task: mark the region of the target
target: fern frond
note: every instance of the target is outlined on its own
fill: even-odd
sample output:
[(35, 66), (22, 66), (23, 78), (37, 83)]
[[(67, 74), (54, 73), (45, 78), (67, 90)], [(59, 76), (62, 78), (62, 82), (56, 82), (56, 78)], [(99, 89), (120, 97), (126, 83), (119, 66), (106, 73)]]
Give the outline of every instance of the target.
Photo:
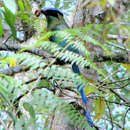
[(46, 68), (46, 72), (45, 70), (43, 74), (44, 74), (44, 77), (45, 75), (48, 79), (51, 78), (54, 80), (64, 81), (68, 82), (68, 81), (73, 83), (73, 84), (75, 87), (76, 89), (79, 84), (81, 86), (79, 87), (84, 87), (85, 86), (85, 82), (82, 80), (80, 76), (74, 73), (70, 70), (69, 70), (66, 68), (62, 68), (58, 66), (54, 65), (53, 65), (47, 69)]
[[(60, 115), (59, 116), (61, 116), (61, 114), (62, 114), (67, 117), (69, 118), (68, 121), (68, 123), (73, 124), (76, 126), (74, 127), (79, 127), (83, 129), (83, 128), (87, 128), (92, 130), (92, 128), (88, 125), (85, 117), (77, 110), (70, 104), (66, 102), (62, 99), (58, 97), (57, 97), (51, 93), (44, 89), (40, 90), (36, 90), (33, 95), (33, 97), (35, 97), (35, 99), (33, 98), (34, 99), (30, 102), (35, 106), (34, 102), (35, 104), (38, 101), (45, 101), (41, 104), (36, 104), (36, 110), (39, 111), (38, 108), (41, 108), (42, 106), (43, 110), (45, 109), (49, 110), (47, 112), (47, 114), (51, 114), (55, 112), (55, 113), (59, 113), (60, 111)], [(41, 106), (39, 107), (39, 105), (43, 105)], [(41, 95), (43, 96), (38, 96)], [(34, 101), (35, 100), (35, 103)]]
[(90, 54), (89, 51), (86, 49), (84, 42), (78, 37), (78, 34), (77, 35), (75, 34), (74, 36), (72, 31), (71, 31), (70, 30), (73, 30), (75, 32), (75, 29), (74, 30), (73, 29), (69, 29), (70, 32), (72, 32), (72, 33), (68, 33), (68, 30), (65, 30), (65, 31), (57, 31), (56, 35), (59, 39), (57, 40), (62, 41), (62, 40), (65, 40), (69, 46), (71, 46), (73, 49), (75, 49), (75, 50), (78, 49), (79, 51), (84, 52), (87, 56), (90, 56)]
[(15, 56), (18, 60), (18, 65), (21, 65), (26, 67), (30, 67), (30, 70), (33, 70), (40, 67), (42, 68), (43, 67), (47, 64), (45, 60), (41, 59), (43, 58), (38, 56), (27, 54), (29, 53), (22, 53), (20, 54), (16, 54)]

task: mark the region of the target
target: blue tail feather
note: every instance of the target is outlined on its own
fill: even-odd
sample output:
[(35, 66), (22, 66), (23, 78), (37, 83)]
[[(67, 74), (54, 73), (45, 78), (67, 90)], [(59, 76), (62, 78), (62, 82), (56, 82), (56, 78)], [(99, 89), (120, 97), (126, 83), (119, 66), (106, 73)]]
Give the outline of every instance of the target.
[(94, 127), (94, 125), (89, 112), (86, 112), (86, 117), (88, 122), (91, 127)]
[(84, 92), (84, 88), (79, 88), (80, 90), (79, 89), (82, 99), (83, 103), (86, 105), (87, 104), (87, 100), (86, 96)]
[[(86, 105), (87, 105), (87, 100), (86, 96), (84, 92), (84, 88), (82, 87), (81, 89), (81, 85), (78, 85), (77, 89), (78, 89), (82, 98), (83, 103)], [(91, 127), (94, 127), (94, 124), (91, 118), (90, 113), (86, 111), (86, 116), (88, 123)], [(78, 74), (79, 75), (80, 75), (80, 71), (78, 65), (75, 64), (75, 62), (72, 66), (72, 68), (73, 72)]]
[(72, 66), (72, 68), (73, 72), (78, 74), (79, 75), (80, 75), (80, 71), (78, 65), (77, 66), (75, 62)]

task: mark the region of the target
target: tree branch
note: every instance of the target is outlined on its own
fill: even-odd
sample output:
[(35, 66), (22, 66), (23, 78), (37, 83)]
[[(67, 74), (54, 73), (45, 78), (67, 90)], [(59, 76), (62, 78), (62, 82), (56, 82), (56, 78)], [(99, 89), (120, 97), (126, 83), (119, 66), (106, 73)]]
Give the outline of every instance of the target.
[[(5, 45), (6, 44), (1, 44), (0, 42), (0, 50), (5, 50), (16, 51), (20, 51), (22, 49), (26, 49), (23, 51), (30, 53), (40, 56), (43, 56), (45, 58), (49, 58), (47, 57), (51, 58), (55, 58), (53, 55), (49, 54), (48, 53), (48, 52), (41, 50), (43, 49), (35, 48), (27, 48), (27, 46), (23, 46), (18, 44), (11, 44), (9, 43)], [(109, 56), (104, 55), (106, 54), (99, 54), (93, 53), (92, 56), (92, 60), (95, 62), (102, 62), (111, 61), (119, 63), (123, 63), (130, 64), (130, 61), (128, 57), (128, 54), (124, 53), (114, 53), (114, 52)]]
[[(0, 50), (7, 50), (7, 51), (10, 50), (10, 51), (20, 51), (20, 50), (25, 49), (24, 52), (28, 52), (28, 53), (31, 53), (39, 56), (47, 57), (47, 54), (48, 54), (46, 51), (43, 51), (42, 49), (39, 49), (39, 48), (27, 48), (27, 46), (23, 46), (19, 44), (15, 44), (15, 43), (12, 44), (11, 43), (9, 43), (8, 44), (6, 43), (6, 45), (5, 44), (2, 44), (0, 43)], [(25, 49), (26, 48), (26, 49)]]
[(111, 110), (107, 101), (106, 103), (109, 113), (110, 119), (112, 127), (111, 129), (113, 130), (114, 127), (113, 122)]
[(106, 98), (102, 96), (87, 96), (88, 100), (89, 98), (92, 99), (96, 99), (98, 97), (103, 98), (105, 101), (106, 102), (113, 104), (125, 106), (128, 106), (129, 108), (129, 104), (125, 103), (117, 102), (104, 99)]
[[(121, 82), (125, 85), (121, 86), (121, 84), (120, 87), (115, 87), (112, 89), (120, 89), (124, 88), (130, 84), (130, 78), (126, 78), (128, 79), (123, 79), (111, 82), (107, 83), (102, 83), (102, 81), (100, 86), (104, 88), (110, 89), (112, 87), (105, 87), (111, 84), (118, 84), (119, 85), (118, 83), (122, 83)], [(126, 82), (127, 81), (129, 82), (125, 84), (124, 82)]]
[(123, 63), (130, 64), (129, 57), (128, 59), (128, 54), (122, 53), (113, 53), (115, 52), (111, 53), (111, 54), (112, 55), (108, 56), (104, 54), (100, 54), (102, 53), (98, 54), (95, 53), (91, 56), (93, 56), (93, 61), (96, 62), (104, 62), (111, 61), (119, 63)]
[(29, 69), (29, 67), (25, 68), (27, 67), (21, 66), (17, 66), (13, 67), (10, 67), (6, 69), (1, 70), (0, 73), (3, 74), (7, 75), (12, 76), (17, 73), (25, 71), (28, 71)]
[(130, 102), (128, 101), (123, 97), (114, 90), (111, 88), (109, 90), (114, 93), (117, 97), (129, 105), (130, 105)]

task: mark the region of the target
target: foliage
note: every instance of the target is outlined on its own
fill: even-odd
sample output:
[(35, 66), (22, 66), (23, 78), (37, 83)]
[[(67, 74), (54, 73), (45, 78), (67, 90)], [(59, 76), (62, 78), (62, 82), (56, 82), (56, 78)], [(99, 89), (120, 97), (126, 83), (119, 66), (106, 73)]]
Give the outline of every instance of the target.
[[(17, 130), (22, 128), (29, 129), (41, 129), (48, 128), (49, 124), (47, 121), (49, 117), (58, 113), (61, 113), (67, 117), (67, 123), (71, 124), (75, 127), (91, 129), (87, 123), (84, 114), (79, 111), (71, 102), (75, 102), (83, 108), (82, 104), (77, 103), (77, 99), (79, 103), (81, 98), (76, 90), (77, 84), (85, 88), (85, 93), (88, 98), (93, 100), (90, 108), (92, 112), (91, 114), (96, 124), (103, 127), (101, 124), (105, 122), (105, 129), (109, 128), (113, 126), (118, 129), (124, 128), (126, 122), (126, 127), (128, 127), (128, 121), (129, 101), (128, 92), (130, 81), (128, 76), (129, 64), (115, 63), (111, 60), (106, 62), (101, 62), (100, 69), (94, 61), (92, 55), (94, 52), (88, 49), (89, 44), (100, 47), (103, 52), (105, 52), (105, 56), (109, 56), (112, 57), (112, 52), (117, 52), (124, 53), (129, 52), (129, 47), (124, 45), (116, 39), (108, 39), (108, 35), (114, 36), (118, 36), (118, 28), (116, 23), (104, 24), (90, 24), (84, 27), (72, 29), (68, 29), (63, 31), (51, 32), (46, 32), (46, 20), (42, 17), (37, 17), (31, 12), (32, 4), (29, 0), (18, 0), (17, 6), (14, 0), (3, 0), (3, 7), (0, 8), (0, 35), (2, 39), (2, 44), (5, 44), (10, 41), (4, 39), (4, 32), (9, 32), (11, 28), (11, 36), (15, 38), (10, 40), (19, 44), (19, 41), (17, 35), (19, 31), (17, 31), (17, 20), (24, 21), (37, 31), (35, 35), (36, 42), (29, 45), (27, 40), (23, 46), (19, 51), (8, 48), (4, 51), (0, 47), (0, 129), (4, 129), (12, 127)], [(79, 65), (81, 70), (89, 67), (99, 74), (98, 80), (86, 78), (84, 74), (81, 76), (75, 74), (71, 71), (71, 67), (66, 65), (56, 65), (55, 62), (59, 58), (68, 63)], [(51, 3), (56, 7), (70, 11), (69, 8), (75, 1), (64, 0), (62, 4), (60, 0), (54, 1), (47, 1)], [(64, 48), (59, 47), (57, 43), (50, 42), (48, 38), (55, 34), (59, 37), (61, 41), (65, 40), (69, 44)], [(128, 26), (120, 25), (121, 37), (128, 37)], [(66, 48), (71, 45), (73, 49), (78, 49), (82, 55), (77, 54), (69, 51)], [(50, 56), (38, 55), (32, 51), (34, 49), (39, 49)], [(70, 100), (63, 99), (67, 95), (66, 90), (70, 93), (74, 93), (73, 96), (68, 96)], [(10, 29), (5, 31), (4, 29), (4, 25), (8, 25)], [(113, 0), (109, 1), (112, 6), (114, 5)], [(126, 43), (127, 45), (130, 39), (126, 38)], [(12, 7), (7, 3), (11, 1), (12, 3)], [(20, 66), (21, 67), (20, 71), (16, 68)], [(45, 5), (45, 1), (43, 1), (41, 5)], [(121, 20), (127, 23), (128, 21), (123, 19)], [(14, 73), (9, 73), (14, 69)], [(103, 6), (106, 6), (102, 3), (99, 3)], [(119, 119), (122, 122), (119, 124)], [(128, 15), (126, 11), (125, 15)], [(59, 93), (57, 95), (57, 89)], [(118, 111), (117, 108), (121, 108)]]

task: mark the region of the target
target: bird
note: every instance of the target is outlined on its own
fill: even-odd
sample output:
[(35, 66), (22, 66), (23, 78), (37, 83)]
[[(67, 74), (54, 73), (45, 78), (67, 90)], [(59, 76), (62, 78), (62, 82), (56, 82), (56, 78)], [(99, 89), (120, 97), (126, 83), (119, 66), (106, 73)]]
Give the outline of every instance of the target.
[[(45, 15), (46, 16), (47, 24), (47, 31), (62, 31), (69, 28), (68, 24), (65, 21), (63, 13), (58, 9), (54, 8), (46, 8), (44, 9), (45, 8), (41, 9), (41, 13)], [(82, 100), (85, 105), (87, 105), (87, 99), (85, 94), (83, 86), (81, 89), (81, 85), (78, 85), (77, 88), (80, 93)], [(92, 127), (96, 127), (95, 126), (93, 122), (89, 112), (87, 110), (86, 112), (86, 116), (88, 124)], [(77, 74), (80, 75), (81, 75), (80, 70), (78, 66), (78, 64), (77, 66), (75, 62), (73, 65), (72, 63), (72, 71)], [(61, 46), (63, 48), (68, 44), (67, 41), (68, 40), (64, 40), (60, 42), (59, 41), (59, 46)], [(78, 53), (79, 55), (79, 50), (77, 49), (72, 48), (71, 44), (67, 49), (70, 51), (75, 52), (73, 53)], [(54, 42), (58, 42), (58, 37), (56, 37), (55, 33), (54, 35), (50, 37), (50, 41)], [(62, 63), (60, 64), (64, 64), (66, 63), (62, 60), (60, 60), (58, 61)]]

